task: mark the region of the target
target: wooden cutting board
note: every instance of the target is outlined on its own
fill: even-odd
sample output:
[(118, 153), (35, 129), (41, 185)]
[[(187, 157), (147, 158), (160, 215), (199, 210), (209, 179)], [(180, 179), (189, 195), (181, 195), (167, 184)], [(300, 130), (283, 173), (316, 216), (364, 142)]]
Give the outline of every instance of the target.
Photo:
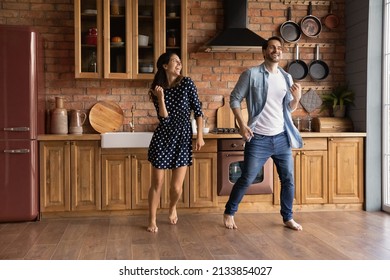
[(90, 124), (96, 131), (100, 133), (111, 132), (119, 130), (119, 129), (123, 123), (123, 111), (117, 103), (109, 101), (100, 101), (93, 106), (90, 111), (89, 116)]
[(217, 128), (234, 128), (235, 126), (235, 122), (234, 115), (230, 107), (230, 105), (228, 101), (224, 98), (224, 105), (221, 107), (217, 109)]

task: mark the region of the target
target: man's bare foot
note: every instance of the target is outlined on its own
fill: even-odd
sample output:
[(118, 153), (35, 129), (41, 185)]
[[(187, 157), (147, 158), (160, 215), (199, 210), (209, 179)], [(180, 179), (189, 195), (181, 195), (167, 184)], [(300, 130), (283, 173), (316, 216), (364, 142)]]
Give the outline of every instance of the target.
[(300, 224), (296, 223), (293, 219), (290, 220), (283, 223), (287, 226), (285, 227), (287, 227), (294, 230), (301, 231), (303, 230), (303, 228)]
[(237, 229), (237, 227), (234, 221), (234, 216), (228, 215), (229, 214), (224, 214), (223, 218), (224, 224), (227, 229)]
[(148, 233), (149, 232), (156, 233), (158, 232), (158, 228), (156, 224), (157, 223), (151, 222), (147, 228)]
[(176, 207), (172, 207), (169, 211), (169, 220), (172, 225), (173, 225), (177, 224), (178, 219), (177, 214)]

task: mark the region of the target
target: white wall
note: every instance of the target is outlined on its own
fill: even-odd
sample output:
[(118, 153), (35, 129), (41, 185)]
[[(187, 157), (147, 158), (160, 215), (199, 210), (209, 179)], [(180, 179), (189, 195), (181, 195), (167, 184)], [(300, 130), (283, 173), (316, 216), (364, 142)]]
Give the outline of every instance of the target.
[(376, 211), (381, 210), (382, 200), (381, 169), (381, 117), (382, 83), (382, 30), (383, 4), (381, 0), (364, 0), (360, 1), (352, 0), (345, 0), (346, 36), (346, 76), (350, 86), (356, 93), (356, 107), (350, 109), (350, 114), (357, 131), (367, 131), (365, 151), (365, 209), (368, 211)]

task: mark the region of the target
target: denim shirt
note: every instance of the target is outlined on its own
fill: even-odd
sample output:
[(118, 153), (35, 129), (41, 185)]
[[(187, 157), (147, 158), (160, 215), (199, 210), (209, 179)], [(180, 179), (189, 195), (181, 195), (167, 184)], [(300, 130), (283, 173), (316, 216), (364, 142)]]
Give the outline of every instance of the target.
[[(258, 120), (267, 100), (268, 82), (269, 73), (265, 68), (265, 64), (264, 64), (248, 69), (241, 74), (237, 83), (230, 96), (230, 108), (239, 108), (243, 99), (246, 99), (248, 114), (248, 126), (253, 130), (257, 121)], [(293, 98), (290, 88), (292, 86), (293, 82), (291, 75), (286, 72), (280, 67), (278, 67), (279, 70), (283, 75), (286, 81), (287, 91), (286, 95), (283, 100), (284, 129), (287, 133), (292, 148), (302, 148), (303, 142), (299, 132), (293, 123), (291, 115), (291, 109), (289, 105), (290, 102)]]

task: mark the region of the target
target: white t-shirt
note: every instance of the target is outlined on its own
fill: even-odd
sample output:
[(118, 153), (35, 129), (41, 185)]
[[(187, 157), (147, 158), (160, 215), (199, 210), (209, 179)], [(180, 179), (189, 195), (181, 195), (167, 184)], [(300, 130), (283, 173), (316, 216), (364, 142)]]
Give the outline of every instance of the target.
[(273, 136), (278, 134), (284, 131), (283, 104), (283, 98), (285, 97), (287, 90), (286, 82), (284, 77), (282, 73), (278, 70), (275, 74), (269, 72), (268, 83), (268, 89), (267, 100), (258, 120), (257, 121), (254, 129), (254, 133), (269, 136)]

